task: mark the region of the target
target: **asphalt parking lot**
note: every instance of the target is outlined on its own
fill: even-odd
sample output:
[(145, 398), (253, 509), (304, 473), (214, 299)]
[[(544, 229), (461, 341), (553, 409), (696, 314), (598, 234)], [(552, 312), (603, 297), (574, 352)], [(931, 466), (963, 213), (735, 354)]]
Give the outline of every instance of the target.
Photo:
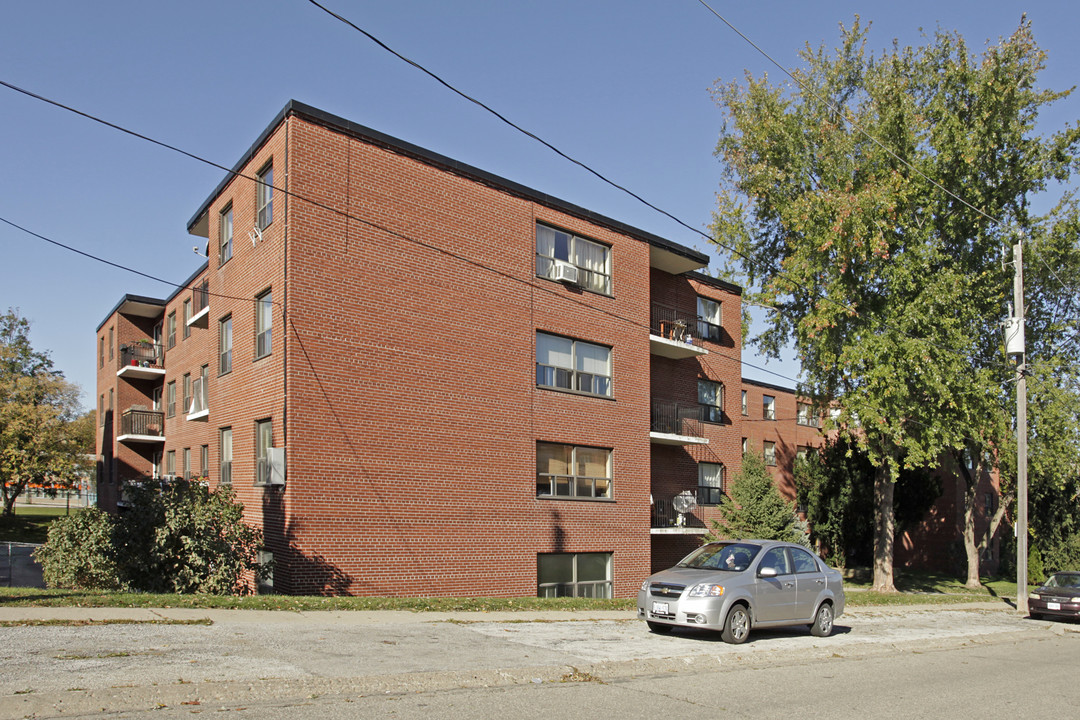
[[(1080, 635), (1080, 624), (1035, 621), (1020, 617), (1009, 605), (989, 604), (911, 608), (855, 608), (837, 620), (834, 636), (816, 639), (802, 628), (755, 632), (745, 645), (727, 645), (715, 634), (695, 630), (655, 636), (630, 612), (572, 613), (257, 612), (247, 611), (0, 608), (3, 672), (0, 676), (0, 718), (47, 717), (100, 710), (208, 703), (234, 705), (283, 698), (429, 692), (564, 682), (577, 677), (613, 680), (694, 670), (775, 666), (814, 659), (878, 657), (904, 649), (921, 651), (1026, 637)], [(163, 624), (196, 621), (207, 624)]]

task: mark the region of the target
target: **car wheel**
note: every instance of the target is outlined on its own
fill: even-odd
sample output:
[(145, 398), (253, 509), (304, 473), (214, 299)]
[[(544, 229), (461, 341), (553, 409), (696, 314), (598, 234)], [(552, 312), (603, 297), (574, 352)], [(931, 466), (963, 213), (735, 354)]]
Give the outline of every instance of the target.
[(739, 604), (732, 607), (727, 616), (721, 635), (722, 639), (727, 643), (738, 644), (745, 642), (749, 634), (751, 623), (748, 608), (744, 605)]
[(671, 632), (673, 628), (671, 625), (649, 621), (646, 621), (648, 627), (651, 632), (659, 634), (667, 634)]
[(827, 637), (832, 633), (833, 627), (833, 610), (831, 604), (824, 602), (818, 609), (813, 623), (810, 628), (811, 635), (820, 637)]

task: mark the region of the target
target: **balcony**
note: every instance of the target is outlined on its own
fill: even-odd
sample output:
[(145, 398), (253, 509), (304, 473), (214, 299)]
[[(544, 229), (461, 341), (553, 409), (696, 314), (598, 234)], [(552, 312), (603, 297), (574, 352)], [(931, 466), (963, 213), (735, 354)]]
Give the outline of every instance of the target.
[(680, 513), (675, 510), (672, 502), (673, 498), (653, 498), (651, 513), (651, 534), (686, 534), (701, 535), (707, 532), (706, 522), (702, 519), (700, 506), (687, 513)]
[(159, 379), (165, 375), (163, 346), (146, 342), (136, 342), (136, 343), (120, 345), (118, 359), (117, 376), (126, 379)]
[(197, 327), (204, 328), (208, 327), (209, 307), (209, 284), (208, 280), (203, 280), (203, 282), (192, 290), (191, 305), (192, 316), (186, 321), (187, 327)]
[(650, 350), (652, 354), (674, 359), (681, 359), (709, 354), (702, 345), (701, 340), (719, 337), (719, 328), (700, 319), (695, 315), (687, 313), (680, 313), (674, 310), (654, 304), (651, 308), (650, 337)]
[(164, 415), (160, 412), (133, 408), (127, 410), (122, 414), (120, 434), (117, 438), (118, 442), (139, 443), (164, 443), (165, 439), (164, 432)]
[(703, 437), (702, 418), (703, 412), (700, 404), (683, 405), (673, 402), (659, 401), (653, 400), (651, 407), (650, 441), (655, 444), (678, 445), (707, 445), (710, 441)]
[(187, 409), (187, 415), (186, 419), (190, 421), (205, 421), (209, 418), (208, 397), (208, 385), (207, 378), (203, 377), (198, 377), (192, 383), (192, 395), (190, 403)]

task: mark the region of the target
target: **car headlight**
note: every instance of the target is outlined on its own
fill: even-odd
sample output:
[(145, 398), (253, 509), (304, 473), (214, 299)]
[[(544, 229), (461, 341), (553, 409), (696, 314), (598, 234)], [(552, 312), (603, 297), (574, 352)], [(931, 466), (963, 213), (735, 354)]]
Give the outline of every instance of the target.
[(1080, 603), (1080, 597), (1074, 597), (1070, 599), (1070, 603)]
[(692, 587), (688, 594), (688, 597), (721, 597), (724, 593), (724, 588), (722, 585), (710, 584), (699, 584)]
[(643, 591), (645, 591), (649, 589), (649, 585), (650, 581), (647, 577), (643, 582), (640, 589)]
[(1037, 593), (1031, 592), (1033, 593), (1029, 593), (1029, 599), (1037, 600), (1041, 600), (1041, 596)]

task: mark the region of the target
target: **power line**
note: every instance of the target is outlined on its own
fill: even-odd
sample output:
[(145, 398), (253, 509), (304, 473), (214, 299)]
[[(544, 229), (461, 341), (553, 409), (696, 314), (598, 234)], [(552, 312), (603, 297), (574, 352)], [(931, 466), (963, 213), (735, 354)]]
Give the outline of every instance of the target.
[[(752, 267), (762, 263), (751, 256), (692, 226), (670, 213), (645, 200), (639, 195), (616, 183), (585, 163), (570, 156), (532, 132), (511, 121), (488, 105), (462, 91), (428, 68), (398, 52), (366, 30), (344, 17), (330, 10), (315, 0), (306, 0), (312, 5), (363, 35), (386, 51), (432, 78), (438, 83), (469, 102), (485, 110), (510, 127), (540, 143), (565, 159), (582, 168), (609, 185), (627, 194), (642, 203), (746, 262)], [(939, 188), (996, 224), (1000, 223), (949, 191), (912, 166), (856, 125), (853, 121), (849, 121), (891, 155)], [(959, 351), (937, 345), (923, 338), (913, 337), (886, 324), (885, 328), (896, 332), (901, 336), (924, 344), (935, 349), (965, 358)], [(801, 282), (790, 277), (781, 269), (775, 272), (775, 276), (787, 283), (794, 289), (800, 290), (813, 298), (812, 290)], [(704, 2), (705, 6), (748, 42), (798, 82), (796, 78)], [(820, 300), (855, 316), (861, 315), (857, 309), (845, 303), (826, 296), (821, 296)]]
[[(223, 165), (159, 140), (38, 94), (0, 79), (0, 85), (43, 102), (129, 135), (172, 151), (225, 172), (230, 175), (250, 180), (257, 183), (264, 182), (257, 177), (246, 175)], [(396, 236), (413, 243), (443, 252), (468, 262), (480, 264), (445, 250), (402, 235), (390, 229), (355, 216), (324, 203), (301, 196), (287, 189), (274, 185), (274, 189), (286, 195), (306, 202), (312, 205)], [(895, 331), (901, 336), (924, 344), (935, 349), (965, 358), (963, 354), (955, 350), (937, 345), (923, 338), (915, 338), (886, 324), (884, 328)], [(752, 265), (757, 263), (754, 259), (698, 230), (681, 221), (677, 222), (712, 241), (719, 246), (744, 259)], [(452, 87), (436, 75), (400, 55), (373, 37), (373, 41), (377, 42), (398, 57), (418, 67), (448, 87)], [(820, 299), (857, 316), (859, 312), (852, 307), (824, 296)], [(782, 270), (777, 272), (777, 276), (789, 284), (810, 294), (806, 287), (789, 277)], [(455, 92), (487, 109), (505, 122), (509, 122), (499, 114), (454, 88)], [(551, 148), (551, 146), (536, 136), (510, 123), (514, 127), (527, 135), (536, 139)], [(589, 168), (592, 172), (614, 186), (625, 190)], [(367, 36), (366, 32), (346, 20), (342, 20)], [(572, 162), (587, 168), (584, 164), (569, 157)], [(308, 1), (326, 10), (312, 0)], [(665, 211), (654, 208), (666, 215)]]

